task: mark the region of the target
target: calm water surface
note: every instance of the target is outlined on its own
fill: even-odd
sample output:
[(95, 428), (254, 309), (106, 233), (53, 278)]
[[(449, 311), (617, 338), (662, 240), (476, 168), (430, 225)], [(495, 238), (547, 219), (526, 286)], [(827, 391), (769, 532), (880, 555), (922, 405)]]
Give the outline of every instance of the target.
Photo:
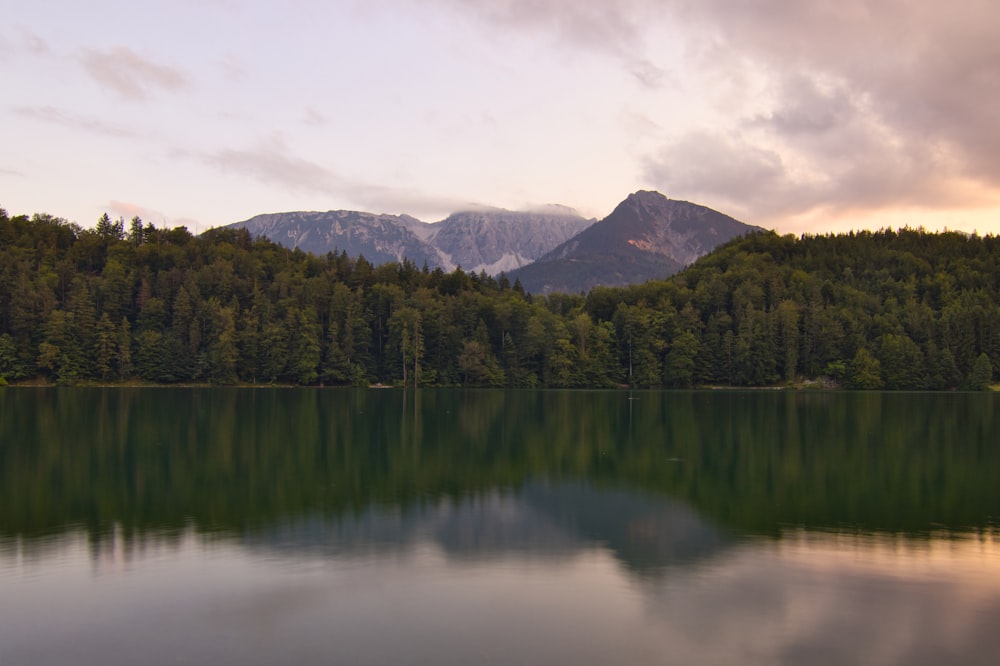
[(842, 393), (140, 389), (0, 389), (0, 664), (472, 664), (995, 664), (1000, 643), (1000, 395)]

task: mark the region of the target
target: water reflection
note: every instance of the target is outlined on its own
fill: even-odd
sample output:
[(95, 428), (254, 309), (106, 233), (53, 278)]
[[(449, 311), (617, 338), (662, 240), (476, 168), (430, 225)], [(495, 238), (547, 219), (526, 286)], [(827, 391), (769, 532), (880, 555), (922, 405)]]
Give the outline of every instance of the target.
[(338, 517), (384, 504), (404, 509), (439, 500), (516, 489), (529, 481), (580, 482), (637, 490), (676, 499), (725, 529), (777, 536), (786, 525), (926, 533), (940, 528), (963, 531), (996, 525), (1000, 504), (994, 471), (1000, 467), (1000, 419), (993, 418), (1000, 396), (987, 394), (858, 394), (635, 392), (633, 401), (620, 392), (501, 391), (175, 390), (12, 390), (0, 391), (0, 534), (38, 536), (82, 525), (98, 540), (116, 522), (126, 532), (183, 528), (189, 521), (208, 531), (239, 531), (296, 516)]
[[(799, 532), (793, 538), (776, 541), (756, 539), (698, 567), (698, 575), (672, 578), (646, 590), (645, 600), (651, 613), (660, 619), (668, 643), (687, 655), (671, 663), (893, 664), (990, 664), (1000, 645), (995, 629), (1000, 621), (1000, 544), (995, 533), (981, 538), (939, 539)], [(941, 559), (926, 559), (928, 551), (937, 553)]]
[(890, 664), (991, 663), (1000, 648), (1000, 538), (995, 534), (938, 539), (798, 531), (780, 540), (754, 537), (728, 542), (693, 559), (664, 557), (671, 565), (651, 575), (635, 575), (607, 544), (577, 534), (540, 545), (503, 501), (469, 501), (450, 510), (508, 527), (469, 548), (434, 527), (446, 506), (428, 511), (426, 528), (416, 528), (403, 516), (394, 529), (391, 515), (360, 517), (356, 526), (289, 525), (260, 534), (219, 539), (190, 529), (163, 537), (151, 533), (129, 540), (114, 532), (96, 552), (81, 531), (61, 535), (56, 557), (35, 559), (8, 549), (0, 558), (0, 660), (4, 663), (212, 663), (269, 664), (293, 658), (300, 663), (597, 663)]
[(557, 561), (571, 559), (583, 551), (600, 550), (610, 555), (628, 571), (649, 576), (674, 566), (711, 556), (733, 540), (703, 520), (687, 506), (672, 500), (620, 490), (596, 489), (586, 484), (530, 483), (516, 492), (492, 492), (456, 501), (447, 499), (407, 509), (371, 507), (365, 511), (333, 520), (316, 516), (289, 521), (247, 534), (241, 542), (251, 548), (270, 550), (288, 557), (313, 556), (351, 557), (361, 555), (402, 553), (429, 546), (451, 561), (486, 562), (510, 558)]
[(1000, 647), (1000, 543), (996, 396), (969, 395), (638, 393), (595, 392), (178, 390), (0, 391), (0, 663), (569, 663), (992, 663)]

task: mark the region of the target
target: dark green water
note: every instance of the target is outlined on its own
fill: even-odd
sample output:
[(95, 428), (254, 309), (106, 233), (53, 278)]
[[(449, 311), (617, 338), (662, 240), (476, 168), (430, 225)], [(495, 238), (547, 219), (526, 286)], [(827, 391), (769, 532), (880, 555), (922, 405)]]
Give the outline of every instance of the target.
[(462, 391), (219, 389), (0, 389), (0, 663), (434, 663), (995, 663), (1000, 640), (1000, 396), (989, 394), (901, 394), (737, 392)]

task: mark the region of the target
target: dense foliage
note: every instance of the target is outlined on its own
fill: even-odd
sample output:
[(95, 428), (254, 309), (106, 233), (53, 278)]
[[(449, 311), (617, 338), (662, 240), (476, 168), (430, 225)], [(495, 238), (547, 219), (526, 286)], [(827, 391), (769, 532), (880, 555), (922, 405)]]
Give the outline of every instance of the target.
[(420, 269), (410, 262), (377, 266), (341, 252), (319, 257), (287, 249), (242, 230), (213, 230), (196, 237), (183, 228), (159, 229), (134, 217), (130, 225), (103, 216), (91, 230), (45, 215), (10, 217), (0, 208), (0, 381), (44, 377), (62, 384), (89, 381), (340, 384), (401, 383), (412, 385), (543, 386), (760, 386), (822, 377), (852, 388), (923, 389), (984, 388), (992, 381), (1000, 352), (1000, 239), (908, 230), (797, 237), (763, 233), (732, 241), (672, 278), (624, 288), (596, 288), (587, 295), (530, 296), (503, 276)]

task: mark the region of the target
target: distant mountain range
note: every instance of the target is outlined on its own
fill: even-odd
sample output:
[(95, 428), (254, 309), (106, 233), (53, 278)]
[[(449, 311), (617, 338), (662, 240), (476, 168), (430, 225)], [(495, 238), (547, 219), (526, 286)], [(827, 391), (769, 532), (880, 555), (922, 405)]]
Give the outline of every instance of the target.
[(671, 200), (656, 192), (642, 191), (630, 195), (607, 217), (600, 221), (585, 219), (569, 208), (553, 206), (543, 211), (521, 212), (498, 209), (458, 212), (439, 222), (427, 223), (407, 215), (390, 215), (351, 211), (267, 213), (231, 225), (268, 238), (280, 244), (316, 254), (342, 251), (353, 257), (362, 256), (375, 265), (408, 259), (417, 265), (449, 271), (459, 267), (470, 273), (507, 274), (512, 282), (517, 278), (529, 293), (584, 292), (597, 285), (619, 286), (671, 275), (725, 241), (761, 228), (747, 225), (714, 210), (693, 203)]
[(569, 209), (555, 207), (549, 212), (517, 212), (498, 209), (458, 212), (437, 223), (427, 223), (406, 215), (379, 215), (357, 211), (293, 212), (260, 215), (229, 226), (246, 228), (254, 235), (262, 235), (282, 245), (321, 255), (333, 251), (344, 251), (351, 257), (363, 256), (372, 263), (401, 262), (405, 257), (420, 267), (425, 263), (431, 268), (439, 267), (449, 272), (459, 267), (468, 272), (485, 272), (492, 275), (510, 271), (530, 263), (594, 223)]

